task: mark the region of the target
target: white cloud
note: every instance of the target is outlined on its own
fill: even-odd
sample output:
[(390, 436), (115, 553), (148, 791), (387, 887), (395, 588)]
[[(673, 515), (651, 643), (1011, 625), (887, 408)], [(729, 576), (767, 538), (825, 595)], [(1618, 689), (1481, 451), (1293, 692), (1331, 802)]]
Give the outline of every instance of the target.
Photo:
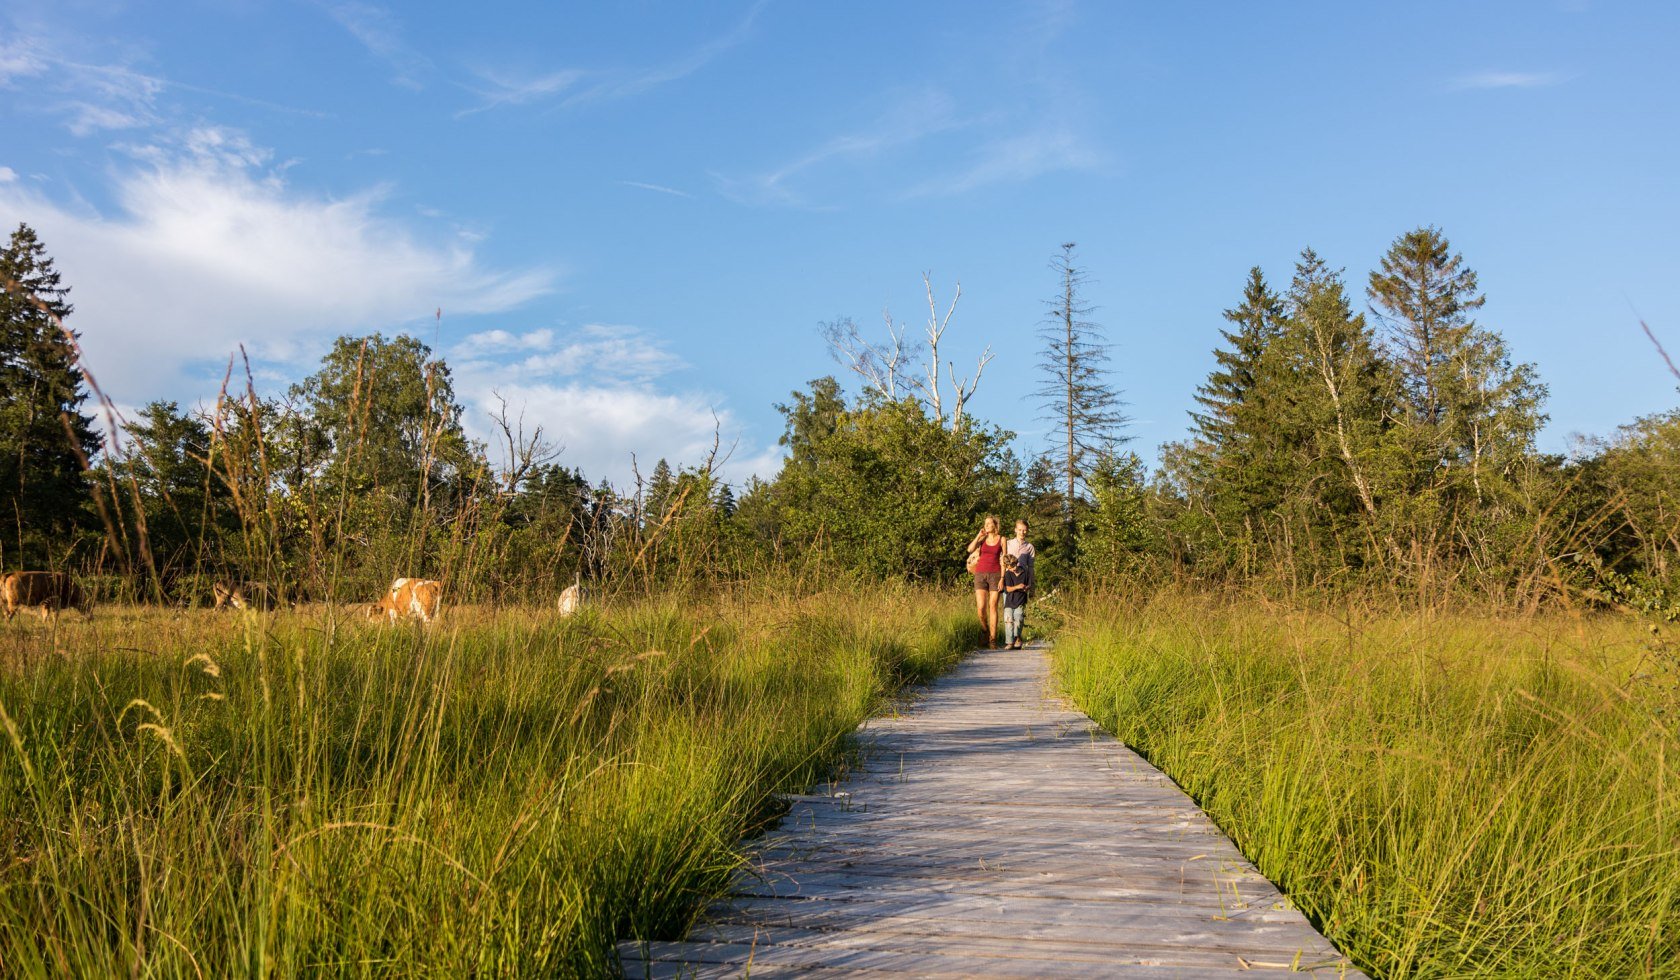
[(714, 393), (682, 389), (670, 382), (686, 365), (647, 332), (633, 326), (596, 324), (565, 332), (544, 328), (520, 333), (499, 329), (472, 334), (448, 352), (461, 402), (469, 406), (465, 423), (468, 433), (494, 447), (496, 440), (491, 416), (505, 398), (510, 415), (523, 418), (527, 431), (542, 424), (545, 436), (564, 446), (563, 465), (580, 467), (592, 479), (607, 478), (622, 487), (632, 478), (632, 455), (647, 473), (653, 461), (664, 457), (676, 465), (698, 465), (711, 450), (715, 436), (721, 441), (720, 456), (729, 456), (721, 469), (724, 478), (738, 483), (753, 475), (772, 476), (780, 466), (780, 450), (750, 451), (743, 438), (741, 423)]
[(465, 314), (509, 310), (549, 289), (554, 270), (491, 270), (463, 243), (422, 241), (409, 229), (382, 216), (378, 188), (336, 199), (293, 192), (278, 174), (261, 169), (269, 154), (234, 132), (204, 127), (171, 147), (147, 146), (133, 150), (138, 165), (114, 178), (115, 208), (107, 213), (50, 199), (15, 182), (0, 184), (0, 221), (34, 225), (72, 290), (72, 326), (81, 331), (90, 366), (111, 396), (127, 403), (199, 389), (207, 374), (219, 379), (225, 359), (242, 344), (256, 357), (286, 362), (317, 351), (323, 338), (342, 331), (390, 328), (429, 318), (436, 307)]
[(0, 166), (0, 184), (16, 182), (18, 176), (15, 170), (9, 167), (4, 166)]
[(29, 37), (15, 36), (0, 43), (0, 85), (5, 85), (18, 78), (31, 77), (42, 74), (47, 70), (48, 62), (39, 49), (39, 43)]
[(560, 341), (552, 329), (540, 329), (517, 335), (498, 329), (467, 336), (448, 353), (459, 372), (491, 373), (504, 380), (542, 380), (581, 377), (593, 383), (648, 382), (685, 367), (683, 362), (637, 327), (591, 323)]
[(1462, 90), (1476, 89), (1531, 88), (1555, 85), (1565, 80), (1564, 76), (1551, 72), (1523, 72), (1487, 70), (1461, 76), (1453, 82), (1452, 88)]
[(737, 450), (720, 469), (724, 479), (738, 483), (753, 475), (769, 477), (779, 468), (780, 452), (740, 453), (740, 423), (727, 408), (719, 409), (707, 394), (663, 392), (630, 385), (601, 385), (580, 381), (569, 383), (512, 383), (460, 392), (469, 408), (464, 421), (470, 435), (494, 445), (490, 415), (500, 407), (497, 395), (506, 399), (510, 415), (523, 414), (528, 433), (539, 422), (546, 436), (562, 446), (561, 465), (581, 468), (587, 477), (597, 480), (604, 476), (620, 488), (630, 484), (633, 457), (645, 476), (661, 457), (676, 465), (694, 466), (703, 463), (718, 437), (721, 455)]

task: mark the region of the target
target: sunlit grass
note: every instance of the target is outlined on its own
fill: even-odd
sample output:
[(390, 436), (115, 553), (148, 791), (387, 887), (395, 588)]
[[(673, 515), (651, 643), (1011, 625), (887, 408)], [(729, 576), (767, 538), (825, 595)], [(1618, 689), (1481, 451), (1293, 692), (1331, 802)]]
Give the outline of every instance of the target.
[(794, 599), (718, 597), (694, 609), (657, 601), (560, 620), (545, 611), (454, 610), (432, 629), (333, 620), (321, 610), (263, 615), (103, 608), (91, 624), (67, 616), (57, 627), (18, 620), (0, 633), (0, 971), (8, 975), (586, 975), (608, 971), (616, 938), (676, 938), (740, 863), (742, 838), (776, 815), (775, 794), (803, 789), (843, 760), (848, 733), (902, 683), (935, 676), (977, 639), (961, 603), (889, 589), (881, 595)]
[(1625, 618), (1374, 615), (1360, 611), (1315, 614), (1201, 597), (1168, 596), (1107, 610), (1069, 630), (1054, 652), (1059, 679), (1078, 704), (1184, 786), (1257, 864), (1360, 966), (1379, 976), (1627, 976), (1680, 974), (1680, 833), (1676, 826), (1680, 763), (1672, 653), (1644, 624)]

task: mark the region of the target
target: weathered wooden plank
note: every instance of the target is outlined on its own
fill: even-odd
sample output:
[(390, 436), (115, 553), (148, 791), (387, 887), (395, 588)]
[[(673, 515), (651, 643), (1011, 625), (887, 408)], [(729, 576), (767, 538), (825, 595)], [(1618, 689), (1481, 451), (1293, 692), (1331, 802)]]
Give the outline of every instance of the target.
[(1191, 978), (1253, 972), (1318, 972), (1336, 976), (1337, 965), (1291, 957), (1287, 959), (1248, 958), (1237, 952), (1210, 956), (1184, 956), (1164, 951), (1164, 959), (1151, 955), (1089, 955), (1061, 947), (1052, 954), (1009, 955), (973, 949), (947, 951), (934, 945), (921, 950), (877, 949), (854, 937), (844, 944), (827, 944), (809, 947), (740, 943), (649, 943), (645, 960), (636, 950), (624, 952), (626, 976), (763, 976), (823, 969), (869, 970), (885, 974), (951, 977), (1088, 976), (1111, 975)]
[(686, 941), (620, 945), (625, 971), (630, 976), (846, 975), (851, 976), (1057, 976), (1070, 974), (1181, 977), (1296, 968), (1350, 976), (1358, 975), (1168, 778), (1044, 690), (1047, 673), (1042, 651), (981, 653), (893, 715), (873, 719), (862, 728), (863, 761), (848, 778), (795, 799), (781, 824), (759, 839), (752, 862)]

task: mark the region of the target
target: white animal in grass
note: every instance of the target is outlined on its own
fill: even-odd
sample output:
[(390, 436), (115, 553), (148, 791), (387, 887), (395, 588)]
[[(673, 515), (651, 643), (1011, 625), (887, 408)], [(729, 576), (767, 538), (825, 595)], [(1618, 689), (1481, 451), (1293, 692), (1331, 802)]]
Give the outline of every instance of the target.
[(573, 585), (567, 587), (560, 595), (557, 601), (557, 611), (561, 617), (569, 617), (576, 613), (583, 604), (585, 596), (580, 581), (575, 581)]

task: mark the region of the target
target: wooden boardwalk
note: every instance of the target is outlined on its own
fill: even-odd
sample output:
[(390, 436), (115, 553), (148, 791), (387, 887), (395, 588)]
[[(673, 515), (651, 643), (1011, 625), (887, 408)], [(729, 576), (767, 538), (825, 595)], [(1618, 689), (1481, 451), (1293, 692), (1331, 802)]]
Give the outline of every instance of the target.
[(829, 795), (798, 799), (782, 825), (759, 841), (752, 866), (684, 942), (621, 943), (620, 954), (627, 977), (819, 975), (1194, 977), (1303, 970), (1330, 976), (1360, 976), (1169, 779), (1076, 711), (1047, 694), (1047, 658), (1042, 650), (979, 652), (897, 715), (873, 719), (862, 730), (868, 754), (863, 769)]

